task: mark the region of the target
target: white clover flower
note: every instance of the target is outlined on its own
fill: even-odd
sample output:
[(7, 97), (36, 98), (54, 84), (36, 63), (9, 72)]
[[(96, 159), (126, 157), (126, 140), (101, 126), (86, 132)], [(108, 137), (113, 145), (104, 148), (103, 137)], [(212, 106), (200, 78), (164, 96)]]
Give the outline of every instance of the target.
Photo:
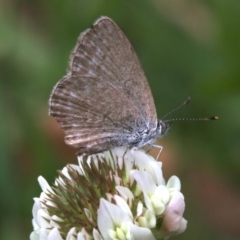
[[(126, 204), (123, 208), (120, 206), (109, 202), (104, 199), (100, 199), (100, 206), (98, 212), (98, 224), (99, 230), (104, 240), (105, 239), (146, 239), (153, 240), (155, 239), (150, 230), (147, 228), (138, 227), (137, 225), (133, 224), (131, 211), (129, 210)], [(121, 201), (121, 197), (119, 197), (120, 202)]]
[(162, 172), (162, 163), (157, 161), (153, 158), (140, 150), (127, 150), (123, 147), (87, 157), (79, 157), (79, 165), (69, 165), (59, 172), (59, 176), (56, 180), (54, 186), (51, 188), (43, 177), (39, 177), (38, 181), (43, 191), (39, 198), (34, 198), (33, 215), (33, 231), (30, 236), (30, 240), (60, 240), (64, 239), (71, 240), (141, 240), (145, 240), (164, 239), (176, 234), (183, 232), (186, 228), (187, 221), (183, 218), (183, 214), (185, 207), (184, 197), (180, 191), (181, 186), (180, 181), (176, 176), (171, 177), (165, 185)]

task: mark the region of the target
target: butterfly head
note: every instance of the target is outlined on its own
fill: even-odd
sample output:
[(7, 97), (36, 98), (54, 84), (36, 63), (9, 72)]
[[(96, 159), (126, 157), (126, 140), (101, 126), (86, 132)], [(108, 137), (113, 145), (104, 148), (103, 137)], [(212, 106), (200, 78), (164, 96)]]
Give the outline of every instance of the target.
[(171, 123), (171, 121), (164, 121), (160, 119), (159, 118), (157, 125), (157, 133), (158, 137), (162, 137), (168, 133), (170, 129)]

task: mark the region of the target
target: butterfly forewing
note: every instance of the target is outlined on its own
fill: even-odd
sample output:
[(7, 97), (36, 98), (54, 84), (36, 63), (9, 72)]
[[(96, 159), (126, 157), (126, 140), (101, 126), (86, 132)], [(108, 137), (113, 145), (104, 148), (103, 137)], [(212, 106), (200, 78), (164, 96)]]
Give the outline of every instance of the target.
[(96, 76), (102, 81), (106, 81), (121, 91), (134, 102), (146, 119), (155, 123), (156, 119), (156, 112), (151, 92), (148, 83), (136, 54), (130, 43), (124, 34), (112, 20), (106, 17), (102, 17), (96, 21), (92, 28), (83, 33), (80, 37), (77, 45), (73, 52), (71, 61), (70, 62), (70, 70), (72, 74), (76, 73), (83, 74), (88, 74)]
[(69, 73), (61, 80), (57, 84), (53, 90), (50, 99), (50, 114), (56, 118), (60, 125), (64, 130), (66, 135), (65, 139), (67, 144), (80, 148), (80, 153), (89, 152), (89, 153), (101, 151), (116, 146), (128, 145), (134, 138), (135, 132), (143, 130), (150, 126), (155, 127), (157, 121), (156, 112), (151, 92), (139, 61), (131, 45), (123, 33), (113, 21), (106, 17), (102, 17), (95, 22), (92, 28), (87, 30), (79, 36), (78, 42), (72, 54), (70, 61)]

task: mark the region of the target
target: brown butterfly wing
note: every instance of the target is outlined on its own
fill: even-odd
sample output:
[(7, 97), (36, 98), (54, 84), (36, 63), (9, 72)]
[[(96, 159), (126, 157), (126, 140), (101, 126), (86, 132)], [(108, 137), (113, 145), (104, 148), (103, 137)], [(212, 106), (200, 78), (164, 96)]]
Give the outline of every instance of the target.
[(75, 147), (79, 148), (79, 152), (84, 153), (90, 152), (91, 153), (98, 152), (116, 146), (127, 145), (128, 141), (131, 141), (132, 132), (139, 125), (144, 125), (134, 116), (140, 116), (140, 115), (136, 107), (115, 88), (105, 82), (99, 81), (96, 77), (84, 76), (67, 76), (57, 85), (53, 91), (50, 102), (50, 113), (58, 121), (65, 132), (65, 139), (66, 143)]
[(66, 143), (79, 148), (79, 153), (90, 152), (88, 153), (98, 152), (116, 146), (128, 145), (135, 137), (135, 132), (143, 130), (147, 128), (156, 126), (157, 119), (155, 107), (150, 89), (138, 59), (131, 45), (123, 33), (113, 21), (106, 17), (102, 17), (95, 22), (92, 28), (87, 30), (80, 35), (78, 42), (72, 54), (69, 71), (66, 77), (59, 81), (53, 90), (49, 101), (50, 107), (50, 115), (54, 116), (64, 130), (66, 135), (65, 139)]

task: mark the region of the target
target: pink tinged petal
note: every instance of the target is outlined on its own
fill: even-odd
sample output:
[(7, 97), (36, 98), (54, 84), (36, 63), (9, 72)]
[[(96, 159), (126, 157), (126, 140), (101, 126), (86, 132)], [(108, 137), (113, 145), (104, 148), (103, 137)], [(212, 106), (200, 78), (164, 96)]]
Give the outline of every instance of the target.
[(172, 189), (176, 189), (174, 190), (180, 191), (181, 189), (181, 183), (178, 177), (174, 176), (173, 176), (168, 180), (167, 184), (167, 188)]
[(115, 232), (115, 229), (118, 225), (119, 227), (121, 226), (123, 222), (131, 222), (131, 219), (129, 215), (125, 212), (118, 206), (109, 202), (104, 199), (101, 198), (100, 201), (100, 206), (98, 210), (98, 216), (97, 221), (99, 230), (104, 240), (110, 239), (109, 234), (109, 230), (114, 230)]
[(179, 192), (175, 192), (172, 196), (172, 197), (169, 203), (166, 207), (166, 209), (164, 213), (164, 216), (161, 228), (161, 232), (163, 236), (168, 236), (182, 232), (186, 229), (186, 221), (182, 216), (185, 209), (185, 203), (181, 193)]
[(133, 238), (131, 239), (138, 240), (155, 240), (155, 239), (150, 229), (137, 226), (133, 224), (129, 224), (130, 226), (131, 231)]
[(47, 240), (63, 240), (57, 228), (53, 228), (50, 232), (48, 236)]
[(187, 220), (183, 218), (182, 219), (180, 223), (178, 231), (177, 230), (176, 234), (180, 234), (186, 230), (187, 226)]

